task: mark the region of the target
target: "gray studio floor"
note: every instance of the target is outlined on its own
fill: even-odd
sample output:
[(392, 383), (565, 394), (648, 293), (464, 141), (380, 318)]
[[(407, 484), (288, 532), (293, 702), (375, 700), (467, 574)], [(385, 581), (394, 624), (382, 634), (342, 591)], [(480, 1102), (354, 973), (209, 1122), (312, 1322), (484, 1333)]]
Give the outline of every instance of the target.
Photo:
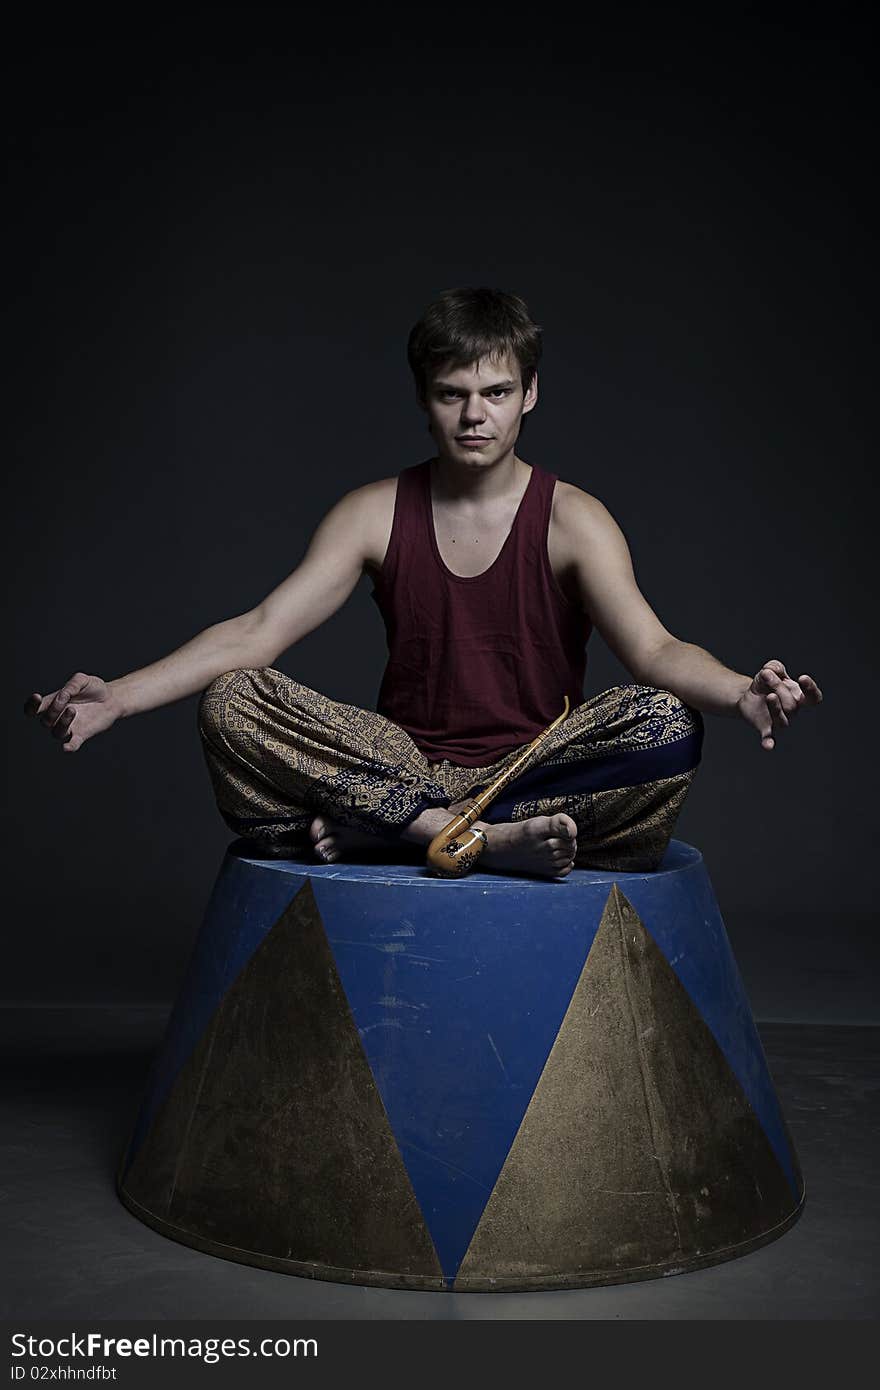
[(276, 1274), (210, 1257), (157, 1235), (127, 1212), (115, 1196), (113, 1177), (167, 1013), (165, 1007), (10, 1008), (0, 1011), (5, 1080), (1, 1170), (5, 1258), (0, 1315), (6, 1318), (134, 1318), (610, 1319), (867, 1319), (879, 1311), (876, 1176), (880, 1154), (877, 1095), (880, 1052), (874, 970), (864, 923), (853, 925), (848, 943), (836, 932), (836, 975), (823, 973), (821, 942), (792, 923), (788, 950), (777, 922), (771, 951), (761, 930), (730, 932), (804, 1174), (808, 1201), (799, 1222), (779, 1240), (736, 1260), (709, 1269), (642, 1283), (552, 1293), (440, 1294), (345, 1286)]

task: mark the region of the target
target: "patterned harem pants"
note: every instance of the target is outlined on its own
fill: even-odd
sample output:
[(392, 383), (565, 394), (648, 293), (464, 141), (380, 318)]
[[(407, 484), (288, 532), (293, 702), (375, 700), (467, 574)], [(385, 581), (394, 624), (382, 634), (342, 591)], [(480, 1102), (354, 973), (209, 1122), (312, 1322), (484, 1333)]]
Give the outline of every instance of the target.
[[(480, 790), (519, 756), (519, 748), (489, 766), (467, 767), (447, 761), (429, 762), (402, 728), (378, 713), (330, 699), (273, 668), (232, 670), (214, 679), (199, 701), (199, 729), (218, 808), (229, 829), (253, 843), (255, 856), (297, 857), (312, 848), (307, 829), (320, 811), (336, 821), (379, 836), (396, 835), (427, 807), (444, 807)], [(662, 858), (699, 763), (703, 734), (702, 716), (667, 691), (634, 684), (612, 687), (577, 706), (540, 746), (537, 758), (502, 791), (481, 818), (495, 824), (564, 810), (579, 826), (576, 866), (618, 871), (655, 869)]]

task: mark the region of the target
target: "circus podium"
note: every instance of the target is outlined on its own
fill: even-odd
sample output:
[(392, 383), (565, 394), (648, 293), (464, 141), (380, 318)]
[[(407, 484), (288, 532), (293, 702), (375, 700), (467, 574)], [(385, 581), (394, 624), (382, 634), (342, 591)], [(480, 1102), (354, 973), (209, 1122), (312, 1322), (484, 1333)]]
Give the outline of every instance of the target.
[(229, 847), (118, 1174), (118, 1193), (129, 1211), (162, 1234), (216, 1256), (300, 1276), (422, 1290), (542, 1290), (626, 1282), (693, 1270), (742, 1255), (780, 1236), (795, 1222), (805, 1202), (801, 1173), (706, 869), (696, 849), (674, 840), (657, 873), (574, 872), (559, 882), (478, 872), (459, 880), (439, 879), (418, 864), (335, 864), (248, 858), (244, 841)]

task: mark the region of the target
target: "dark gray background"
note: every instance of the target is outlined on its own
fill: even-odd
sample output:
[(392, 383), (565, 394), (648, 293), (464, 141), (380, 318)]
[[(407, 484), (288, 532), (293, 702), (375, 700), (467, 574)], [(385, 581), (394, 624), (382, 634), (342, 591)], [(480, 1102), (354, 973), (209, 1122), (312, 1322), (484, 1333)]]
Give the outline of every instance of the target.
[[(6, 998), (30, 1001), (165, 1001), (173, 996), (229, 835), (215, 808), (195, 728), (196, 697), (119, 725), (71, 757), (19, 711), (30, 690), (52, 691), (78, 668), (113, 678), (168, 653), (208, 624), (250, 608), (297, 564), (319, 519), (344, 490), (415, 463), (432, 450), (405, 361), (406, 334), (426, 303), (447, 286), (485, 283), (521, 293), (546, 332), (538, 401), (519, 453), (602, 498), (627, 532), (642, 590), (670, 630), (747, 673), (772, 656), (817, 677), (826, 703), (801, 715), (769, 755), (745, 723), (708, 717), (704, 764), (675, 833), (702, 848), (728, 925), (736, 924), (765, 1016), (780, 1015), (786, 979), (809, 943), (808, 1012), (857, 1021), (868, 1007), (859, 944), (869, 943), (874, 813), (870, 763), (872, 517), (863, 485), (870, 366), (867, 83), (859, 35), (831, 40), (757, 25), (757, 39), (711, 34), (548, 36), (536, 15), (518, 38), (510, 16), (438, 15), (430, 43), (383, 35), (378, 23), (338, 38), (273, 31), (281, 11), (259, 12), (244, 33), (221, 11), (199, 26), (115, 41), (23, 38), (13, 45), (7, 123), (12, 155), (11, 348), (7, 377), (14, 464), (7, 526), (10, 790), (5, 822)], [(380, 619), (364, 579), (346, 609), (277, 663), (333, 697), (373, 707), (386, 655)], [(594, 634), (589, 650), (587, 694), (626, 677)]]

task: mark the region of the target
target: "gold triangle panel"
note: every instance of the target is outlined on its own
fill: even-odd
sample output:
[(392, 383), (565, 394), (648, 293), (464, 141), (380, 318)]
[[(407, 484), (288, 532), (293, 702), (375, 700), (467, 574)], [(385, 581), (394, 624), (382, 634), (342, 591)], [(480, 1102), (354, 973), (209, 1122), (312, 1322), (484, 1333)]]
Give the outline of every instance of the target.
[(121, 1186), (119, 1195), (141, 1219), (184, 1243), (251, 1264), (360, 1282), (415, 1282), (417, 1286), (444, 1288), (441, 1269), (357, 1032), (308, 879), (228, 991), (156, 1117)]
[(717, 1262), (774, 1238), (800, 1213), (781, 1167), (732, 1070), (698, 1010), (616, 883), (611, 889), (599, 929), (535, 1091), (457, 1275), (456, 1289), (570, 1287), (645, 1278)]

